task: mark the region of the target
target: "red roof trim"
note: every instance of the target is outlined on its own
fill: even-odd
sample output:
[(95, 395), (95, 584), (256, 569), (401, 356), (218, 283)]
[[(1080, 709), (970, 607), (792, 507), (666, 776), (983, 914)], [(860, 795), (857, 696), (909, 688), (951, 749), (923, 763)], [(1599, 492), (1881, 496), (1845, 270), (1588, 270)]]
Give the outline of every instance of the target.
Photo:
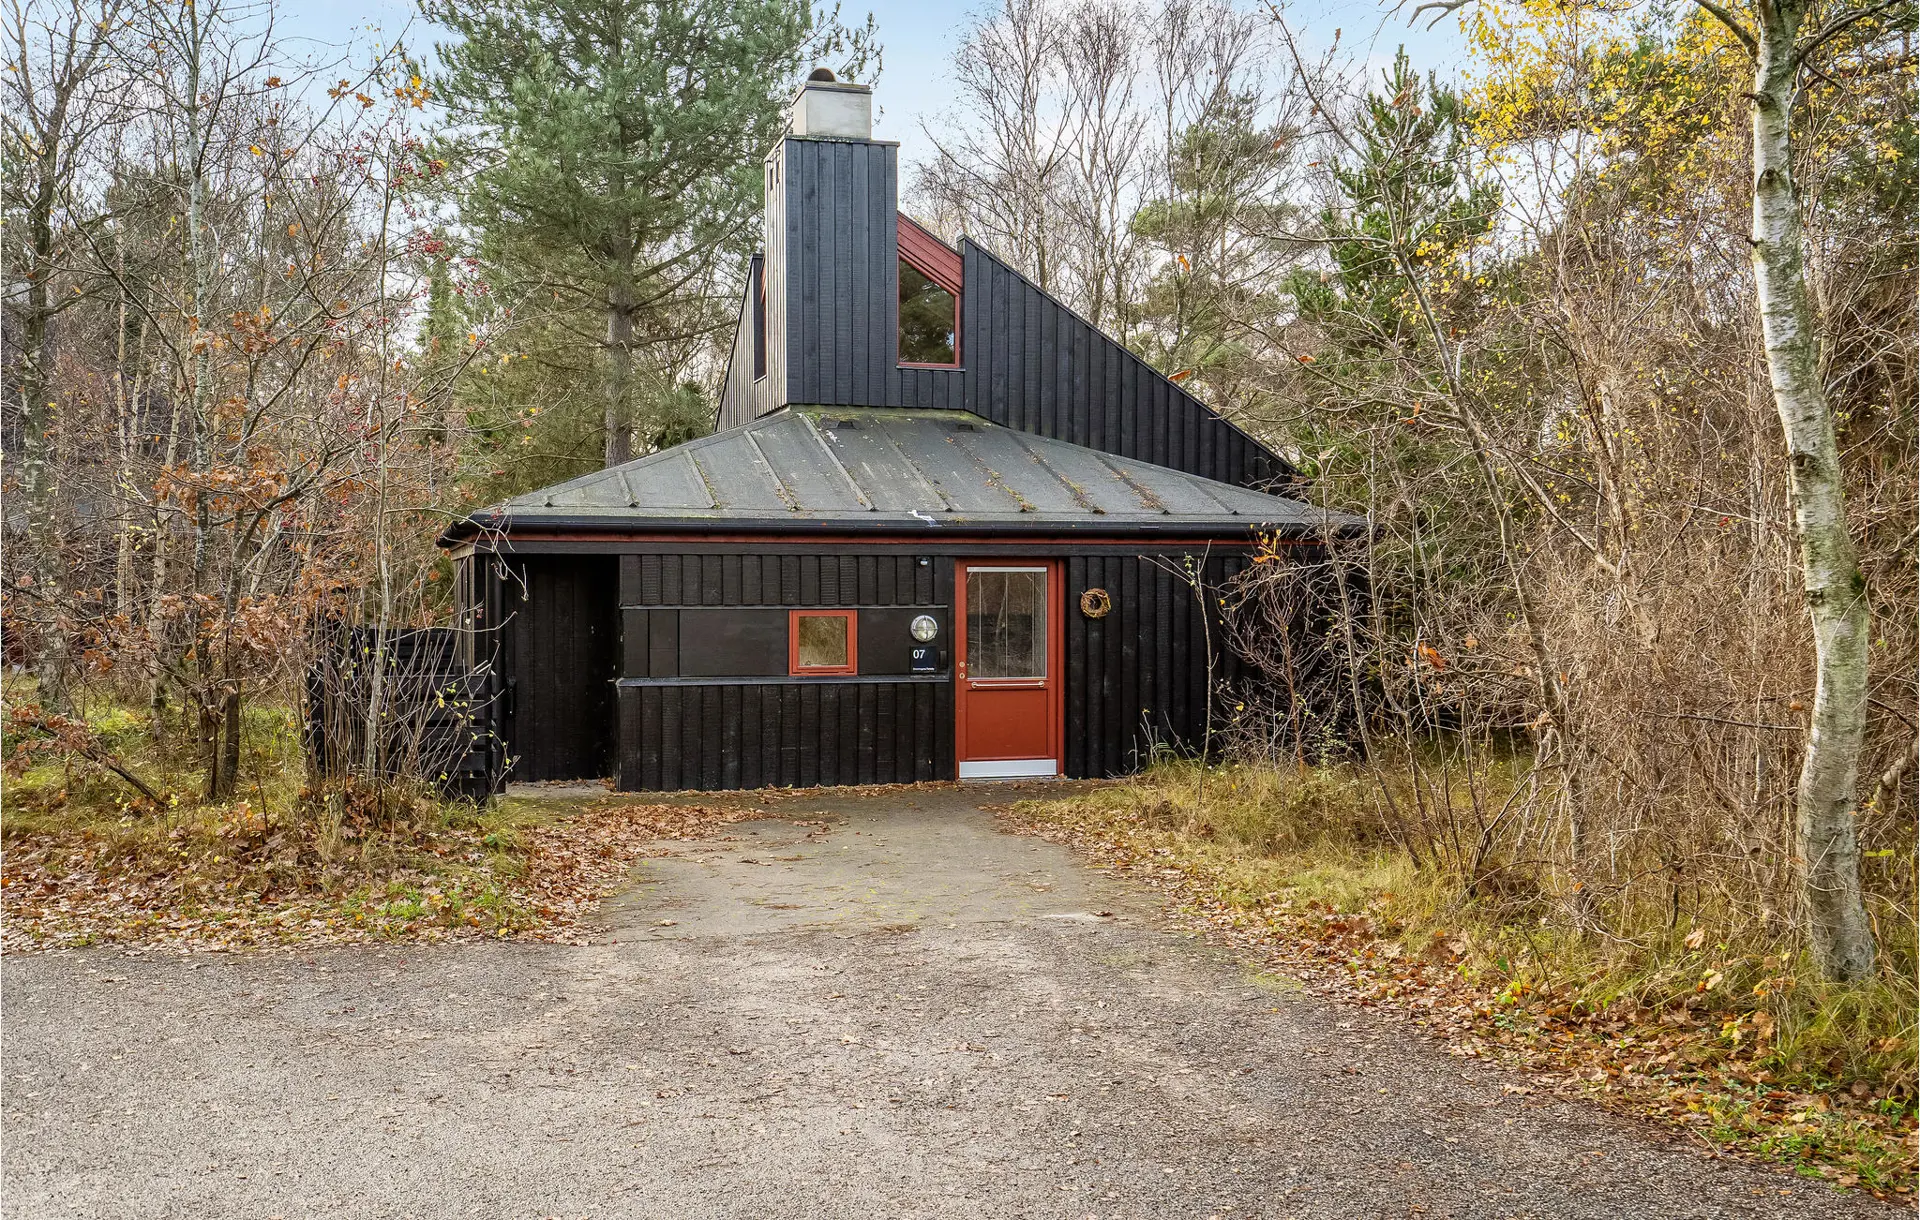
[(960, 254), (901, 212), (898, 216), (897, 232), (900, 255), (929, 278), (958, 297), (963, 289), (963, 263)]
[[(1177, 534), (1109, 538), (1056, 534), (1013, 535), (965, 534), (957, 530), (921, 533), (856, 535), (851, 534), (755, 533), (681, 533), (610, 530), (603, 531), (569, 530), (518, 533), (463, 540), (485, 550), (513, 550), (524, 544), (535, 550), (542, 543), (668, 543), (692, 550), (708, 544), (804, 544), (810, 546), (913, 546), (929, 552), (941, 552), (946, 544), (970, 546), (992, 545), (1011, 551), (1055, 547), (1078, 549), (1105, 547), (1137, 551), (1156, 551), (1171, 547), (1253, 547), (1257, 542), (1254, 525), (1248, 525), (1243, 538), (1223, 532), (1212, 536)], [(1271, 543), (1281, 546), (1319, 546), (1319, 538), (1275, 538)]]

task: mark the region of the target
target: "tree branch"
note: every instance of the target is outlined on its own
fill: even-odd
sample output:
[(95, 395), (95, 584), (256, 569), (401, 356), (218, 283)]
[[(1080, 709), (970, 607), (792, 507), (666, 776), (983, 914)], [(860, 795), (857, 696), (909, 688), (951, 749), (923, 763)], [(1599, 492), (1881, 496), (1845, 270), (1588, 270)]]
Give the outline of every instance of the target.
[(1755, 36), (1741, 24), (1737, 17), (1728, 9), (1713, 0), (1695, 0), (1696, 4), (1715, 18), (1737, 38), (1750, 55), (1757, 54), (1757, 44)]
[[(1429, 10), (1435, 10), (1435, 15), (1426, 28), (1432, 30), (1439, 21), (1472, 3), (1472, 0), (1426, 0), (1414, 8), (1408, 19), (1410, 26), (1420, 18), (1421, 14)], [(1394, 7), (1396, 11), (1405, 4), (1403, 0)]]
[[(1793, 57), (1794, 65), (1802, 64), (1819, 47), (1856, 23), (1905, 4), (1909, 0), (1882, 0), (1864, 8), (1846, 10), (1830, 18), (1796, 47)], [(1707, 0), (1696, 0), (1704, 5)]]
[(1883, 799), (1896, 788), (1904, 776), (1920, 759), (1920, 737), (1916, 737), (1891, 765), (1880, 775), (1871, 794), (1861, 807), (1863, 811), (1877, 809)]

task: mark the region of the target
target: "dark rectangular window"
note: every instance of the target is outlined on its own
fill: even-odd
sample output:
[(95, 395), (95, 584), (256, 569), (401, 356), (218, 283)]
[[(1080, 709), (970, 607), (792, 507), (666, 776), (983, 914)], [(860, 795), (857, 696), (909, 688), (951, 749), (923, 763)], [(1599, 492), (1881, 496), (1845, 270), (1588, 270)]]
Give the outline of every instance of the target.
[(912, 365), (957, 366), (957, 349), (959, 300), (957, 294), (930, 278), (911, 262), (902, 257), (899, 264), (899, 362)]
[(857, 674), (857, 614), (851, 610), (792, 610), (789, 619), (789, 672), (794, 675)]

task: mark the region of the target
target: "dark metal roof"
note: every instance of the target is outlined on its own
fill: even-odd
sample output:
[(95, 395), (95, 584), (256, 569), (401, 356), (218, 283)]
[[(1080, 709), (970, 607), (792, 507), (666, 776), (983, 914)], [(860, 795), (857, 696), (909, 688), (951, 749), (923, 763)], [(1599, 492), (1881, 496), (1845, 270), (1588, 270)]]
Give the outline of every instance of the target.
[(515, 531), (590, 530), (915, 531), (1126, 533), (1145, 531), (1244, 537), (1251, 528), (1270, 527), (1292, 533), (1365, 530), (1365, 520), (1182, 472), (1006, 428), (965, 412), (842, 407), (792, 407), (729, 430), (524, 495), (475, 514), (448, 530), (444, 543), (472, 536), (479, 528)]

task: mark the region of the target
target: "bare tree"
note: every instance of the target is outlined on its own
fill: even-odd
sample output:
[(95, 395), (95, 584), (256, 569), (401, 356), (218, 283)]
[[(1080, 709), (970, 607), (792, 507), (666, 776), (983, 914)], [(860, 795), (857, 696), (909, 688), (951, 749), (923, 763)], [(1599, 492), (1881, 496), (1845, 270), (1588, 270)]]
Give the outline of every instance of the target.
[(937, 153), (917, 187), (978, 236), (984, 238), (1047, 292), (1058, 274), (1053, 260), (1054, 194), (1069, 163), (1071, 144), (1057, 73), (1066, 32), (1064, 22), (1051, 0), (1001, 0), (1001, 5), (973, 29), (954, 56), (958, 112), (921, 126)]
[(385, 268), (390, 235), (382, 228), (360, 125), (390, 51), (357, 79), (339, 79), (319, 114), (294, 101), (277, 69), (292, 73), (261, 10), (209, 0), (189, 7), (149, 3), (132, 20), (130, 103), (137, 106), (148, 167), (120, 187), (123, 209), (146, 219), (145, 275), (132, 283), (125, 266), (129, 233), (117, 232), (114, 250), (92, 242), (93, 267), (138, 313), (164, 375), (153, 378), (170, 417), (166, 451), (151, 480), (151, 561), (142, 636), (158, 733), (169, 689), (182, 695), (205, 763), (207, 796), (216, 800), (232, 793), (240, 764), (244, 693), (250, 681), (278, 674), (296, 657), (286, 646), (305, 605), (313, 501), (337, 486), (342, 459), (364, 443), (365, 423), (354, 418), (354, 398), (385, 374), (384, 337), (395, 323)]
[(7, 310), (18, 318), (20, 346), (17, 377), (22, 453), (20, 485), (26, 508), (30, 581), (15, 582), (37, 608), (32, 617), (39, 630), (34, 666), (42, 705), (59, 714), (72, 710), (67, 679), (68, 632), (62, 589), (65, 579), (56, 531), (50, 451), (58, 410), (50, 388), (51, 332), (56, 318), (82, 298), (80, 290), (54, 295), (53, 278), (71, 258), (79, 226), (98, 224), (79, 181), (95, 139), (118, 116), (109, 43), (121, 21), (120, 0), (75, 0), (43, 7), (10, 0), (6, 16), (7, 60), (0, 120), (5, 142), (5, 209), (24, 231), (22, 240), (7, 242), (8, 260), (17, 279), (7, 290)]
[(1070, 178), (1061, 196), (1063, 243), (1073, 248), (1077, 272), (1076, 297), (1081, 310), (1091, 322), (1127, 340), (1130, 320), (1128, 305), (1138, 270), (1138, 247), (1131, 221), (1147, 147), (1139, 138), (1137, 104), (1140, 64), (1136, 43), (1140, 36), (1141, 15), (1133, 8), (1087, 2), (1068, 11), (1060, 51), (1065, 83), (1064, 110), (1069, 134)]
[[(1753, 176), (1750, 245), (1755, 294), (1772, 394), (1784, 436), (1806, 612), (1813, 627), (1816, 681), (1796, 800), (1796, 855), (1814, 958), (1823, 976), (1840, 982), (1870, 978), (1877, 952), (1861, 885), (1858, 833), (1860, 755), (1866, 737), (1871, 626), (1866, 583), (1847, 518), (1841, 454), (1822, 361), (1823, 332), (1809, 293), (1802, 199), (1795, 182), (1794, 111), (1807, 79), (1819, 74), (1815, 54), (1895, 14), (1911, 25), (1913, 0), (1890, 0), (1818, 10), (1809, 0), (1754, 0), (1750, 20), (1715, 0), (1695, 2), (1734, 35), (1753, 63), (1749, 103)], [(1413, 8), (1412, 17), (1458, 11), (1472, 0), (1430, 0)]]

